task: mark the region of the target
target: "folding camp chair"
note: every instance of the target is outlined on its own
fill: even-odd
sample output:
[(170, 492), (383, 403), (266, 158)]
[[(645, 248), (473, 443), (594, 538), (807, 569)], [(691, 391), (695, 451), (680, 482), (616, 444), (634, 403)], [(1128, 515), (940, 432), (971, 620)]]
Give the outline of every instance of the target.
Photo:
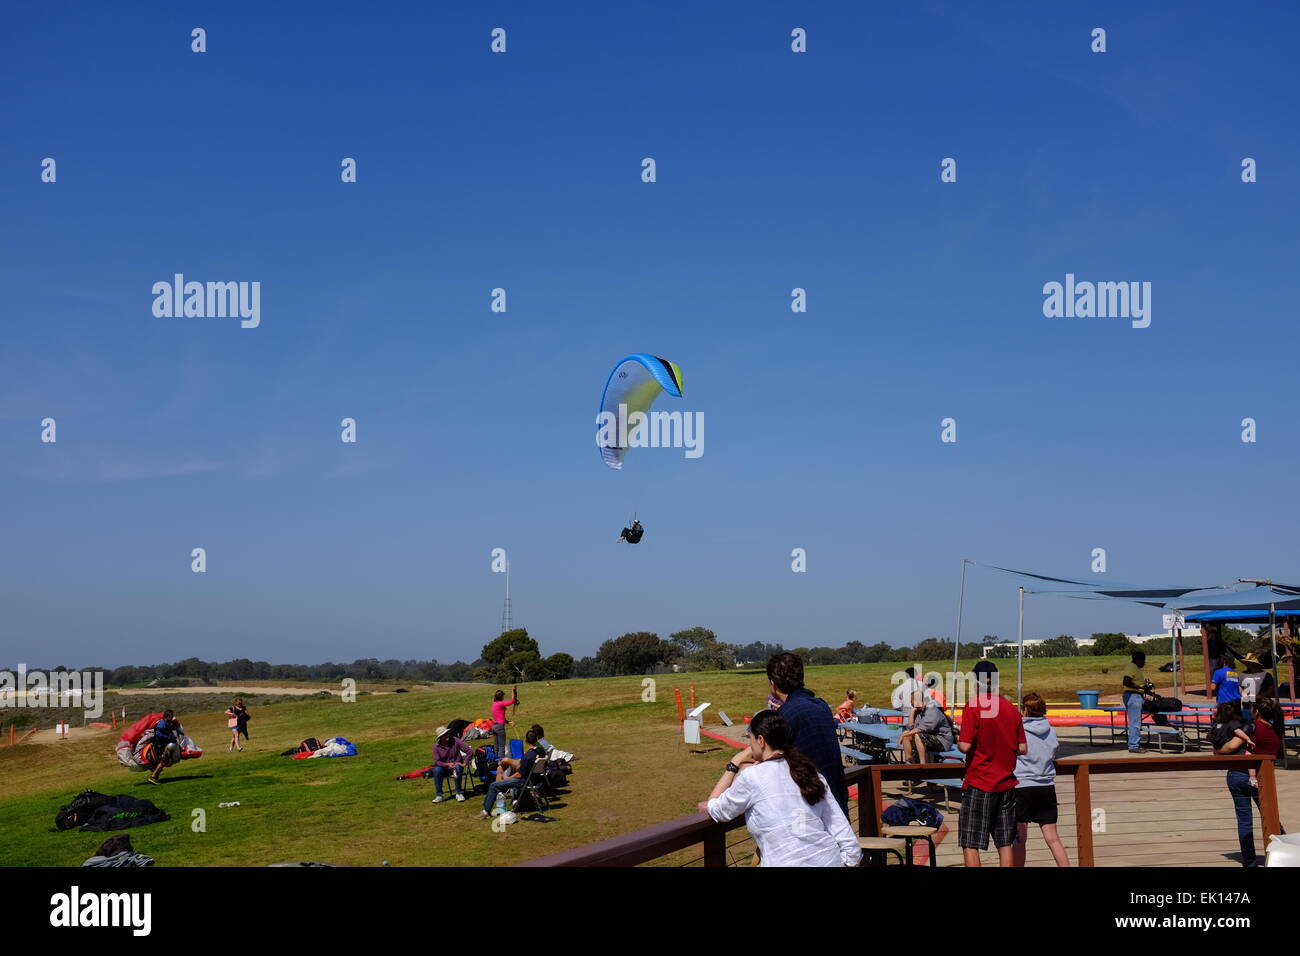
[(511, 809), (518, 811), (527, 800), (531, 800), (536, 810), (545, 813), (549, 808), (549, 798), (550, 788), (545, 775), (548, 759), (539, 756), (535, 761), (529, 775), (524, 782), (523, 786), (517, 789), (513, 798)]

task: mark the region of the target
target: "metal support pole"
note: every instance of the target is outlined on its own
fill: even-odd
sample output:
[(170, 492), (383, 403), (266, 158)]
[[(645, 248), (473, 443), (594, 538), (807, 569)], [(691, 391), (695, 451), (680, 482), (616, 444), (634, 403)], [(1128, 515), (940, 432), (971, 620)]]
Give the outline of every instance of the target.
[(1017, 687), (1016, 702), (1018, 706), (1023, 697), (1022, 692), (1023, 661), (1024, 639), (1023, 634), (1024, 612), (1024, 602), (1025, 588), (1019, 587), (1019, 618), (1018, 641), (1017, 676)]
[(1178, 627), (1178, 623), (1169, 629), (1174, 636), (1174, 656), (1170, 658), (1174, 663), (1174, 697), (1183, 697), (1182, 693), (1178, 693), (1178, 651), (1183, 645), (1183, 628)]
[(1270, 601), (1269, 618), (1271, 647), (1272, 665), (1274, 680), (1274, 693), (1279, 700), (1280, 698), (1280, 688), (1277, 649), (1275, 607), (1275, 603)]
[(949, 690), (948, 696), (950, 700), (950, 706), (955, 706), (951, 699), (955, 694), (955, 689), (957, 685), (958, 658), (960, 647), (960, 641), (962, 622), (964, 598), (964, 587), (966, 566), (971, 562), (964, 558), (961, 563), (961, 572), (958, 609), (957, 614), (956, 635), (954, 643), (954, 651), (952, 675), (952, 686)]

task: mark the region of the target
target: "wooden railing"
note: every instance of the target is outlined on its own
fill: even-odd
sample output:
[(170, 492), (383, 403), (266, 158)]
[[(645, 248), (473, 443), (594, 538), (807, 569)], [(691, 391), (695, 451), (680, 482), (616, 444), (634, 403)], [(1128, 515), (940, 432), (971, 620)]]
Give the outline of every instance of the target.
[[(1281, 830), (1273, 759), (1247, 755), (1194, 755), (1133, 758), (1063, 759), (1056, 763), (1058, 777), (1073, 777), (1078, 866), (1094, 867), (1091, 782), (1095, 775), (1257, 769), (1264, 843)], [(726, 866), (726, 833), (745, 825), (743, 818), (719, 824), (703, 814), (696, 813), (601, 841), (518, 864), (530, 867), (571, 866), (635, 866), (684, 849), (702, 845), (704, 866)], [(846, 768), (846, 782), (859, 788), (857, 811), (859, 835), (867, 838), (881, 833), (881, 811), (885, 781), (961, 778), (966, 773), (964, 764), (885, 764)]]

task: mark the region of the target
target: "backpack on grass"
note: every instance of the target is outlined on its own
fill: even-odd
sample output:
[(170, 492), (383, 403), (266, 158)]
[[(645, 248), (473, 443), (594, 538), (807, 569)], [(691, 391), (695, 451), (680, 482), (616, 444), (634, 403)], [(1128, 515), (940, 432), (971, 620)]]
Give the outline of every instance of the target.
[(87, 789), (77, 796), (67, 805), (60, 808), (55, 817), (55, 827), (59, 831), (80, 827), (88, 821), (95, 810), (112, 801), (112, 797)]

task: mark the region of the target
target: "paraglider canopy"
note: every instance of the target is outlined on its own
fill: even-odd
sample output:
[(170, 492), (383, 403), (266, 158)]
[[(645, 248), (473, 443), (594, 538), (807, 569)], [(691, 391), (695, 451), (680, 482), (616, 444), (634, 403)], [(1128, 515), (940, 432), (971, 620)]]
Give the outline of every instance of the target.
[(636, 353), (621, 359), (612, 370), (603, 391), (597, 420), (598, 428), (597, 441), (602, 459), (611, 469), (621, 469), (628, 450), (628, 422), (634, 415), (643, 416), (662, 392), (666, 391), (675, 397), (682, 397), (682, 377), (680, 368), (667, 360), (644, 353)]

